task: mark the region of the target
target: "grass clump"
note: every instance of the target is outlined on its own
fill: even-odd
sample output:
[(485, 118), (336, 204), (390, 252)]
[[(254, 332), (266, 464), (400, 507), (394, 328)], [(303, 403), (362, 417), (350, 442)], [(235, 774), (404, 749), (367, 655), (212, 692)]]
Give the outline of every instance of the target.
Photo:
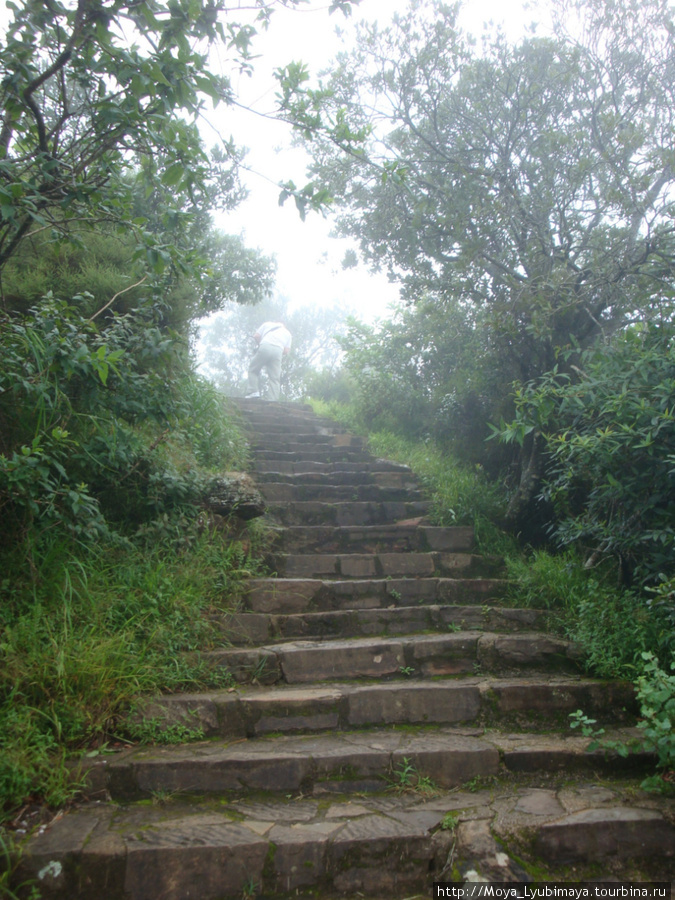
[(5, 625), (0, 646), (0, 805), (7, 812), (36, 794), (50, 805), (61, 805), (74, 790), (67, 771), (68, 754), (89, 750), (112, 739), (140, 739), (125, 722), (125, 712), (140, 694), (200, 688), (211, 678), (202, 664), (186, 652), (210, 647), (221, 639), (206, 613), (232, 604), (231, 595), (240, 575), (254, 568), (252, 545), (223, 532), (197, 534), (182, 549), (167, 541), (148, 546), (109, 542), (86, 548), (64, 541), (33, 558), (34, 570), (24, 574), (24, 585), (18, 577), (5, 579), (13, 584), (13, 614), (4, 609)]
[(525, 606), (549, 609), (552, 613), (551, 620), (557, 629), (579, 645), (583, 652), (584, 663), (589, 673), (608, 678), (635, 678), (641, 667), (641, 655), (656, 648), (662, 648), (661, 658), (666, 658), (671, 650), (668, 637), (672, 630), (666, 608), (650, 603), (646, 595), (616, 586), (612, 568), (587, 570), (579, 554), (572, 550), (556, 554), (538, 549), (531, 554), (510, 557), (506, 562), (512, 602)]

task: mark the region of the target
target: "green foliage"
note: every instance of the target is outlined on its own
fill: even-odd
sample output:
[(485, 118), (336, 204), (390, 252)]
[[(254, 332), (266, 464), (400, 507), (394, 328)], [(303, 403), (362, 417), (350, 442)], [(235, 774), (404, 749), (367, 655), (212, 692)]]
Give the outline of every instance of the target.
[(477, 546), (484, 553), (503, 553), (514, 550), (514, 541), (501, 530), (499, 525), (504, 509), (504, 495), (498, 486), (488, 480), (480, 466), (470, 467), (454, 458), (431, 441), (419, 442), (386, 432), (379, 432), (369, 435), (369, 449), (378, 456), (409, 465), (432, 501), (431, 520), (438, 525), (470, 525), (474, 527)]
[(430, 436), (452, 448), (454, 455), (485, 464), (493, 451), (484, 442), (488, 433), (486, 421), (505, 411), (503, 388), (517, 376), (518, 370), (482, 342), (483, 325), (480, 315), (427, 299), (413, 306), (398, 308), (391, 319), (370, 326), (351, 320), (349, 330), (339, 341), (345, 353), (343, 366), (351, 387), (349, 400), (361, 425), (371, 431), (388, 430), (416, 437)]
[[(674, 789), (672, 781), (666, 781), (665, 776), (671, 778), (675, 767), (675, 729), (673, 725), (675, 718), (675, 675), (669, 674), (662, 670), (653, 654), (643, 652), (644, 669), (637, 681), (637, 697), (641, 705), (641, 720), (638, 725), (644, 736), (645, 748), (656, 753), (658, 758), (658, 768), (662, 770), (661, 775), (650, 778), (643, 784), (644, 788), (672, 793)], [(675, 664), (671, 663), (671, 670), (675, 668)]]
[(202, 727), (192, 727), (188, 725), (177, 723), (167, 725), (158, 719), (145, 719), (141, 722), (130, 722), (127, 726), (127, 730), (131, 738), (143, 744), (178, 744), (201, 740), (205, 737)]
[[(247, 248), (240, 237), (223, 234), (215, 230), (207, 213), (200, 209), (192, 218), (178, 217), (169, 230), (173, 244), (183, 243), (190, 248), (195, 266), (199, 256), (200, 278), (188, 267), (176, 265), (162, 274), (149, 277), (142, 264), (135, 256), (135, 239), (128, 229), (121, 233), (106, 226), (94, 231), (79, 227), (71, 232), (71, 242), (56, 242), (43, 233), (23, 242), (3, 268), (1, 287), (5, 309), (25, 315), (31, 307), (37, 307), (49, 292), (58, 297), (82, 296), (80, 311), (87, 317), (122, 315), (148, 305), (149, 296), (160, 311), (163, 330), (173, 329), (186, 335), (194, 318), (223, 308), (228, 303), (257, 303), (272, 289), (275, 263), (258, 251)], [(148, 201), (137, 200), (135, 212), (147, 214), (146, 230), (158, 233), (168, 228), (147, 206)]]
[(10, 833), (5, 832), (0, 829), (0, 896), (8, 900), (40, 900), (41, 894), (33, 880), (16, 885), (15, 872), (21, 857), (21, 850)]
[(459, 823), (459, 816), (455, 813), (449, 812), (446, 813), (441, 822), (440, 827), (441, 830), (454, 831), (457, 827)]
[(572, 551), (555, 555), (546, 551), (536, 550), (529, 556), (514, 556), (507, 559), (507, 573), (510, 584), (512, 598), (522, 605), (574, 613), (589, 594), (589, 584), (593, 583), (594, 589), (600, 590), (600, 583), (597, 579), (584, 570), (580, 558)]
[(140, 692), (200, 685), (205, 666), (185, 659), (184, 652), (209, 645), (217, 638), (203, 613), (230, 593), (242, 570), (252, 570), (248, 547), (227, 535), (212, 534), (199, 506), (206, 485), (215, 473), (242, 465), (246, 457), (244, 439), (214, 388), (192, 376), (180, 341), (156, 327), (153, 310), (115, 317), (100, 327), (84, 317), (77, 304), (48, 299), (25, 318), (6, 318), (1, 322), (0, 405), (3, 444), (0, 459), (0, 501), (3, 507), (0, 669), (0, 808), (11, 809), (30, 793), (59, 804), (76, 789), (66, 767), (66, 754), (118, 731), (125, 706)]
[(672, 607), (650, 603), (646, 595), (624, 589), (617, 585), (610, 567), (588, 571), (577, 553), (570, 551), (555, 555), (545, 551), (535, 551), (529, 557), (515, 556), (506, 559), (511, 601), (520, 605), (552, 610), (559, 629), (581, 646), (585, 667), (594, 674), (603, 677), (633, 678), (640, 667), (641, 654), (652, 649), (665, 659), (672, 653), (673, 643), (671, 620)]
[[(0, 653), (0, 809), (12, 810), (29, 794), (37, 794), (56, 806), (77, 789), (68, 773), (66, 753), (96, 747), (113, 736), (128, 734), (131, 739), (155, 739), (157, 729), (138, 733), (125, 724), (125, 714), (135, 698), (142, 693), (196, 689), (213, 680), (204, 664), (185, 653), (211, 647), (221, 639), (205, 613), (230, 606), (233, 588), (243, 573), (255, 570), (250, 547), (224, 533), (200, 533), (199, 523), (192, 523), (192, 533), (183, 531), (181, 542), (156, 540), (149, 546), (103, 542), (88, 548), (62, 540), (33, 554), (32, 568), (22, 567), (15, 554), (5, 554), (2, 560), (6, 577), (2, 582), (4, 627)], [(169, 733), (168, 739), (188, 738), (188, 730)]]
[[(636, 695), (639, 702), (641, 719), (637, 723), (643, 737), (629, 742), (604, 739), (605, 730), (596, 726), (596, 720), (588, 717), (580, 709), (571, 715), (570, 728), (579, 728), (584, 736), (592, 738), (588, 751), (597, 749), (612, 750), (624, 758), (634, 751), (654, 753), (657, 758), (657, 774), (647, 777), (642, 784), (643, 789), (668, 794), (674, 794), (673, 775), (675, 768), (675, 730), (672, 725), (675, 715), (675, 675), (669, 675), (662, 669), (653, 653), (643, 651), (640, 676), (636, 679)], [(670, 669), (675, 669), (675, 663), (671, 663)]]
[[(387, 25), (362, 23), (353, 50), (338, 57), (325, 81), (311, 88), (301, 79), (295, 87), (298, 130), (307, 130), (307, 111), (322, 90), (321, 124), (311, 123), (306, 145), (313, 158), (312, 176), (330, 188), (337, 213), (337, 233), (358, 241), (362, 258), (400, 284), (406, 308), (378, 328), (355, 328), (348, 341), (346, 365), (355, 382), (354, 399), (366, 427), (436, 437), (508, 483), (514, 494), (506, 519), (515, 532), (532, 525), (531, 540), (544, 524), (529, 505), (540, 474), (538, 452), (520, 444), (482, 446), (488, 422), (511, 417), (511, 384), (528, 382), (553, 370), (561, 347), (591, 347), (634, 321), (658, 319), (673, 295), (671, 274), (675, 253), (672, 224), (672, 71), (675, 55), (672, 9), (664, 0), (552, 3), (553, 25), (544, 38), (533, 32), (513, 44), (499, 31), (486, 32), (480, 45), (459, 30), (459, 5), (417, 0)], [(666, 515), (661, 524), (646, 527), (646, 542), (670, 544)], [(347, 122), (343, 144), (332, 126), (339, 114)], [(622, 448), (627, 437), (611, 435), (604, 446)]]
[(435, 794), (438, 790), (432, 779), (428, 776), (421, 775), (416, 765), (407, 757), (403, 757), (397, 766), (392, 767), (392, 771), (391, 776), (386, 779), (390, 784), (391, 788), (398, 793), (414, 792), (427, 795)]
[[(11, 258), (22, 240), (33, 230), (52, 230), (55, 235), (67, 234), (72, 221), (114, 220), (134, 229), (140, 245), (144, 240), (142, 224), (131, 215), (131, 200), (124, 179), (134, 162), (131, 147), (154, 169), (152, 176), (184, 197), (204, 195), (212, 173), (195, 124), (181, 117), (198, 113), (204, 92), (215, 102), (232, 100), (227, 81), (207, 71), (206, 56), (197, 49), (226, 36), (216, 16), (207, 14), (203, 4), (181, 1), (168, 5), (151, 0), (139, 12), (136, 3), (117, 3), (113, 9), (95, 4), (74, 7), (56, 1), (48, 10), (35, 3), (11, 4), (14, 14), (0, 56), (3, 107), (6, 111), (0, 142), (3, 182), (0, 230), (0, 267)], [(145, 240), (144, 254), (150, 267), (161, 271), (169, 260), (160, 243)], [(140, 33), (148, 38), (143, 47), (129, 43), (127, 32)]]
[(556, 518), (553, 534), (561, 545), (579, 545), (597, 557), (609, 556), (619, 560), (625, 580), (632, 578), (641, 584), (654, 583), (662, 573), (671, 573), (675, 564), (675, 417), (672, 406), (675, 393), (675, 330), (671, 322), (625, 331), (607, 345), (583, 352), (570, 372), (572, 354), (564, 354), (568, 372), (556, 370), (516, 391), (516, 420), (500, 429), (502, 440), (522, 442), (526, 435), (539, 431), (547, 443), (548, 463), (541, 498), (552, 505)]
[[(81, 539), (106, 534), (111, 524), (135, 528), (169, 511), (198, 501), (205, 484), (206, 468), (243, 460), (243, 442), (228, 425), (214, 390), (190, 377), (187, 360), (178, 341), (155, 326), (153, 311), (113, 318), (101, 331), (75, 305), (50, 298), (24, 318), (0, 320), (0, 420), (3, 434), (0, 461), (0, 504), (4, 510), (4, 533), (11, 540), (65, 526)], [(190, 451), (181, 453), (188, 443), (194, 447), (198, 465)]]
[[(479, 340), (519, 369), (523, 381), (552, 368), (555, 347), (564, 345), (571, 333), (584, 346), (635, 310), (650, 312), (661, 304), (673, 251), (668, 188), (674, 177), (670, 164), (673, 123), (671, 118), (672, 10), (661, 0), (625, 1), (609, 6), (592, 2), (553, 5), (553, 27), (548, 38), (531, 34), (511, 45), (499, 30), (486, 35), (479, 46), (459, 30), (458, 5), (418, 0), (388, 25), (361, 24), (354, 49), (337, 58), (326, 81), (310, 89), (305, 78), (289, 88), (297, 101), (296, 122), (315, 161), (312, 172), (321, 185), (328, 185), (339, 209), (338, 232), (358, 239), (363, 257), (401, 283), (406, 301), (443, 303), (470, 321), (480, 312), (484, 330)], [(334, 130), (338, 116), (345, 122), (343, 142)], [(317, 116), (313, 103), (320, 95), (322, 108)]]

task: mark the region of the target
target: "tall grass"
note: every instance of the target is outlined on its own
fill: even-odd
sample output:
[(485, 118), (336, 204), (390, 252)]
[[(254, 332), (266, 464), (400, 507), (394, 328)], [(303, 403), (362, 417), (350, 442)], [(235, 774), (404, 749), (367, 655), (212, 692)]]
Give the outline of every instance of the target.
[[(243, 572), (255, 568), (250, 541), (256, 530), (253, 525), (245, 542), (221, 532), (202, 533), (181, 547), (168, 541), (147, 547), (111, 543), (85, 548), (62, 538), (44, 551), (32, 573), (8, 572), (14, 587), (14, 615), (6, 622), (0, 646), (0, 804), (8, 812), (30, 795), (39, 795), (51, 804), (61, 803), (74, 789), (67, 772), (68, 753), (83, 751), (125, 735), (124, 714), (136, 697), (149, 692), (195, 689), (205, 683), (199, 662), (190, 662), (186, 651), (209, 648), (220, 638), (206, 612), (232, 608), (233, 588)], [(23, 577), (25, 590), (22, 595), (17, 583)]]

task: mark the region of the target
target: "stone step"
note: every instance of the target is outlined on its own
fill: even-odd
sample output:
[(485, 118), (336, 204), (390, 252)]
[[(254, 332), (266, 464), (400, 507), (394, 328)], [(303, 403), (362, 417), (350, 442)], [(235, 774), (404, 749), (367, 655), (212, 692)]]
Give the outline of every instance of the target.
[(270, 416), (274, 421), (284, 420), (292, 416), (304, 415), (313, 418), (317, 417), (310, 405), (291, 401), (269, 401), (258, 398), (230, 397), (230, 401), (243, 412), (248, 420), (257, 416)]
[(163, 805), (79, 809), (53, 824), (50, 830), (33, 840), (17, 871), (17, 879), (37, 881), (51, 900), (239, 900), (243, 898), (280, 896), (293, 897), (363, 896), (362, 890), (391, 888), (390, 897), (402, 896), (430, 879), (430, 871), (440, 871), (451, 846), (444, 831), (436, 838), (432, 833), (443, 819), (444, 810), (418, 810), (394, 799), (371, 806), (338, 798), (332, 803), (305, 800), (288, 803), (234, 801), (202, 809), (190, 806), (178, 799)]
[(272, 483), (296, 486), (312, 485), (325, 486), (334, 486), (376, 485), (382, 487), (402, 487), (418, 491), (418, 486), (410, 473), (403, 470), (366, 471), (358, 472), (350, 471), (337, 467), (331, 472), (311, 472), (292, 474), (273, 472), (255, 472), (255, 480), (262, 489), (265, 484)]
[(135, 710), (134, 721), (152, 723), (153, 732), (170, 732), (177, 727), (202, 733), (205, 738), (219, 737), (235, 740), (249, 739), (272, 733), (284, 734), (354, 730), (366, 727), (441, 725), (484, 725), (516, 728), (538, 732), (556, 730), (569, 733), (569, 715), (580, 708), (604, 725), (610, 716), (613, 724), (631, 724), (637, 712), (634, 688), (628, 683), (598, 680), (579, 676), (532, 676), (513, 678), (468, 677), (460, 681), (426, 681), (409, 680), (378, 684), (333, 683), (322, 686), (240, 686), (235, 689), (168, 695), (146, 700)]
[(508, 588), (508, 581), (496, 578), (431, 578), (414, 578), (330, 580), (306, 578), (251, 578), (241, 586), (241, 601), (245, 608), (253, 612), (276, 614), (287, 614), (352, 609), (378, 609), (417, 604), (448, 605), (487, 605), (502, 597)]
[(366, 502), (360, 501), (339, 501), (330, 503), (318, 500), (314, 501), (267, 501), (268, 515), (282, 524), (291, 525), (374, 525), (419, 520), (426, 516), (430, 506), (428, 501), (405, 502), (401, 501)]
[(346, 433), (334, 434), (309, 433), (309, 434), (298, 433), (291, 435), (270, 435), (257, 432), (249, 441), (250, 449), (255, 453), (267, 451), (280, 451), (289, 453), (304, 452), (316, 450), (321, 452), (332, 449), (364, 450), (365, 442), (363, 438)]
[(403, 486), (389, 487), (371, 483), (365, 484), (335, 483), (319, 484), (289, 484), (274, 482), (264, 482), (257, 485), (265, 500), (271, 503), (308, 501), (339, 502), (372, 502), (376, 503), (393, 502), (411, 503), (424, 501), (425, 497), (422, 492)]
[(280, 735), (230, 742), (215, 740), (177, 746), (168, 745), (128, 750), (102, 761), (94, 760), (85, 775), (90, 790), (105, 791), (114, 801), (125, 802), (151, 797), (155, 794), (240, 795), (255, 792), (312, 795), (335, 793), (381, 791), (397, 779), (396, 772), (408, 766), (417, 776), (441, 788), (455, 788), (475, 778), (497, 776), (508, 771), (602, 771), (630, 770), (645, 759), (629, 759), (622, 762), (604, 752), (587, 753), (588, 740), (577, 736), (559, 737), (553, 742), (548, 735), (506, 734), (470, 729), (439, 727), (410, 732), (387, 729), (313, 735)]
[[(93, 804), (68, 812), (30, 840), (18, 865), (16, 881), (37, 881), (50, 900), (96, 900), (121, 896), (131, 900), (239, 900), (243, 897), (293, 896), (305, 900), (321, 897), (424, 898), (433, 896), (433, 882), (501, 882), (510, 886), (535, 881), (598, 881), (598, 869), (616, 882), (664, 881), (668, 897), (675, 849), (675, 831), (664, 800), (641, 792), (636, 783), (606, 779), (602, 788), (581, 776), (571, 785), (568, 777), (547, 775), (540, 783), (532, 777), (526, 785), (483, 786), (476, 780), (465, 790), (430, 790), (405, 763), (392, 775), (410, 783), (381, 794), (350, 796), (332, 793), (285, 802), (271, 798), (236, 798), (196, 808), (178, 796), (161, 798), (153, 805), (102, 806)], [(625, 798), (627, 788), (634, 799), (629, 807)]]
[(349, 447), (332, 447), (324, 449), (318, 447), (313, 450), (296, 450), (291, 453), (287, 450), (251, 450), (251, 456), (254, 468), (260, 460), (277, 460), (281, 462), (306, 462), (341, 463), (358, 462), (367, 463), (372, 462), (373, 457), (364, 450), (354, 450)]
[(257, 480), (270, 480), (262, 477), (275, 472), (284, 475), (319, 473), (329, 474), (334, 473), (402, 472), (410, 472), (409, 467), (393, 462), (374, 458), (367, 462), (323, 462), (311, 460), (298, 461), (266, 460), (258, 460), (255, 465), (255, 472)]
[(255, 437), (287, 435), (292, 438), (297, 434), (328, 434), (333, 435), (350, 433), (346, 427), (328, 419), (316, 417), (310, 413), (301, 412), (291, 415), (285, 415), (281, 418), (264, 414), (257, 414), (253, 416), (245, 416), (242, 423), (242, 430), (245, 435), (251, 435)]
[(263, 416), (256, 419), (247, 417), (243, 425), (244, 433), (259, 435), (287, 435), (294, 436), (298, 434), (344, 434), (349, 431), (345, 426), (326, 418), (305, 414), (291, 419), (284, 418), (283, 422), (277, 419)]
[(379, 552), (396, 553), (423, 552), (469, 552), (474, 545), (474, 532), (472, 527), (437, 527), (433, 526), (388, 524), (377, 526), (322, 526), (316, 525), (290, 526), (279, 530), (275, 537), (274, 549), (288, 553), (341, 553), (374, 554)]
[(212, 623), (221, 631), (224, 638), (234, 645), (247, 645), (299, 639), (319, 640), (329, 638), (401, 635), (428, 631), (469, 630), (487, 630), (501, 632), (544, 630), (549, 614), (540, 610), (493, 607), (424, 605), (411, 607), (303, 612), (291, 614), (231, 613), (211, 616)]
[(201, 653), (200, 658), (212, 670), (224, 669), (235, 682), (267, 684), (305, 684), (338, 680), (374, 679), (403, 680), (407, 677), (427, 678), (473, 674), (477, 671), (495, 673), (530, 670), (561, 672), (575, 672), (579, 669), (577, 648), (568, 641), (543, 634), (528, 632), (512, 634), (485, 632), (457, 632), (448, 634), (414, 635), (384, 638), (358, 638), (317, 641), (296, 641), (249, 648), (226, 648)]
[(266, 559), (267, 566), (280, 577), (286, 579), (308, 578), (331, 579), (368, 579), (406, 577), (422, 578), (445, 577), (457, 577), (464, 578), (497, 575), (503, 570), (503, 562), (500, 558), (479, 556), (469, 553), (435, 552), (382, 553), (359, 554), (294, 554), (272, 553)]

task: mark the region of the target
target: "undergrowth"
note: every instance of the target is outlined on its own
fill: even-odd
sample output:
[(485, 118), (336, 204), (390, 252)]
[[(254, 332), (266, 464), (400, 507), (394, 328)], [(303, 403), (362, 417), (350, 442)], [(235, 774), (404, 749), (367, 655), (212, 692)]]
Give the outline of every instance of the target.
[(193, 651), (210, 648), (218, 638), (206, 612), (229, 607), (233, 588), (240, 576), (253, 568), (251, 534), (255, 545), (255, 528), (249, 528), (246, 541), (216, 530), (198, 534), (197, 520), (193, 520), (193, 537), (181, 546), (170, 540), (140, 547), (127, 542), (110, 542), (86, 548), (63, 539), (46, 548), (23, 579), (11, 570), (4, 582), (12, 582), (14, 615), (7, 616), (0, 651), (0, 801), (6, 812), (15, 808), (28, 797), (37, 796), (50, 805), (61, 805), (74, 791), (66, 764), (71, 753), (85, 752), (113, 740), (139, 739), (124, 722), (124, 714), (139, 694), (196, 689), (205, 684), (206, 671)]
[(612, 565), (587, 571), (579, 554), (571, 550), (557, 554), (540, 550), (507, 558), (510, 601), (519, 605), (546, 609), (552, 612), (550, 619), (565, 636), (578, 643), (582, 651), (585, 666), (590, 673), (603, 677), (635, 678), (642, 668), (641, 659), (644, 652), (654, 652), (666, 665), (673, 656), (673, 634), (670, 608), (665, 604), (659, 604), (647, 594), (618, 587)]

